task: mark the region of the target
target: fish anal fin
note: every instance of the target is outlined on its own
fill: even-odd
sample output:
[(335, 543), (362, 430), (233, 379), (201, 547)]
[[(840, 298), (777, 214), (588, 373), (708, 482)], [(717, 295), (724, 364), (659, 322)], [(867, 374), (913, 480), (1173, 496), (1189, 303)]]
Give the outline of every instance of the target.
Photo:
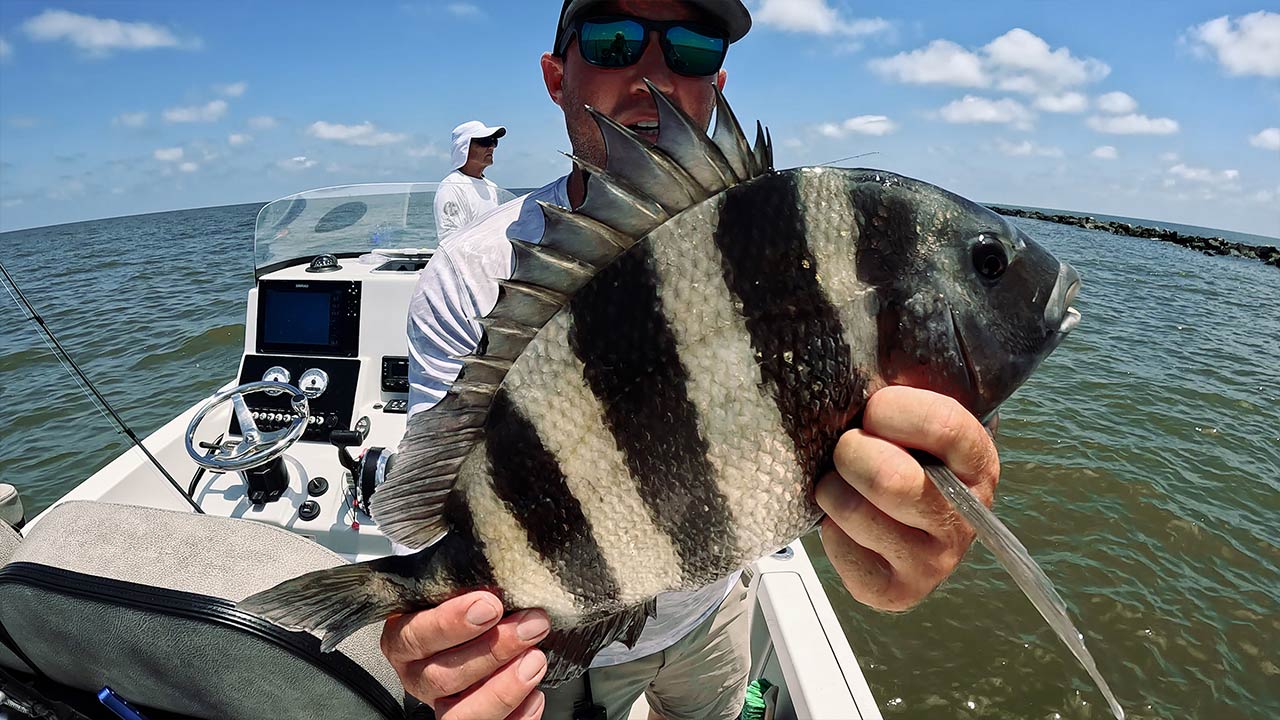
[(539, 645), (548, 658), (548, 668), (541, 684), (545, 687), (555, 687), (584, 673), (597, 653), (606, 646), (616, 641), (621, 641), (629, 648), (634, 647), (648, 619), (656, 616), (656, 599), (651, 599), (645, 603), (624, 609), (595, 622), (561, 630), (555, 630)]

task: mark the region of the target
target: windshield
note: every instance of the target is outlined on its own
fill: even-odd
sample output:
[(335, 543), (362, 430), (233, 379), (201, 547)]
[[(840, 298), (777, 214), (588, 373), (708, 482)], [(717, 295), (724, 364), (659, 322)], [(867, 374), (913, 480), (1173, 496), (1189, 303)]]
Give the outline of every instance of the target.
[[(435, 231), (434, 200), (439, 183), (393, 183), (352, 185), (309, 190), (274, 201), (260, 210), (255, 225), (255, 277), (283, 265), (325, 254), (349, 257), (374, 252), (391, 257), (428, 257), (438, 244)], [(509, 191), (498, 187), (496, 201), (500, 204), (517, 197)]]

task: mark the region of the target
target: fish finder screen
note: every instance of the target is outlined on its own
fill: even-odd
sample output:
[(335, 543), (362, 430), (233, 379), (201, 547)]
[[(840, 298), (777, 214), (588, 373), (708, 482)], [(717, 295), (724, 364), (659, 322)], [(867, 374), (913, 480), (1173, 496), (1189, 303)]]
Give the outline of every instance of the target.
[(331, 344), (331, 295), (327, 292), (313, 292), (274, 289), (266, 293), (263, 317), (262, 340), (273, 345), (294, 345), (327, 346)]
[(327, 281), (261, 280), (259, 284), (257, 338), (257, 352), (273, 354), (354, 357), (358, 356), (361, 286), (359, 282)]

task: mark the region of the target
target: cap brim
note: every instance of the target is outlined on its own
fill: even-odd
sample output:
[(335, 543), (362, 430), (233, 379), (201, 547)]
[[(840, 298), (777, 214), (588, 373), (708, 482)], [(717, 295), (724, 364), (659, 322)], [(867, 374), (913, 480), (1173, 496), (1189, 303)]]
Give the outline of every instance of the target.
[[(741, 0), (688, 0), (692, 4), (698, 6), (701, 10), (721, 21), (731, 43), (736, 42), (744, 37), (749, 31), (752, 25), (752, 20), (749, 12)], [(594, 6), (603, 3), (607, 0), (566, 0), (562, 8), (552, 52), (560, 52), (564, 36), (574, 19)]]

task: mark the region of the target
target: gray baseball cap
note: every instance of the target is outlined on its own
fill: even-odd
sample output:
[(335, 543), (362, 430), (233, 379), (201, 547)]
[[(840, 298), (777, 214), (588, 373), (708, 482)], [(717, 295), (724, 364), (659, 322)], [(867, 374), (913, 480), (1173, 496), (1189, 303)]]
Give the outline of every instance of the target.
[[(684, 0), (690, 5), (696, 6), (713, 18), (718, 19), (727, 33), (730, 43), (738, 41), (747, 34), (751, 27), (752, 21), (748, 10), (740, 0)], [(565, 33), (570, 29), (574, 20), (593, 6), (603, 4), (607, 0), (565, 0), (561, 11), (554, 43), (552, 47), (553, 52), (560, 52)]]

